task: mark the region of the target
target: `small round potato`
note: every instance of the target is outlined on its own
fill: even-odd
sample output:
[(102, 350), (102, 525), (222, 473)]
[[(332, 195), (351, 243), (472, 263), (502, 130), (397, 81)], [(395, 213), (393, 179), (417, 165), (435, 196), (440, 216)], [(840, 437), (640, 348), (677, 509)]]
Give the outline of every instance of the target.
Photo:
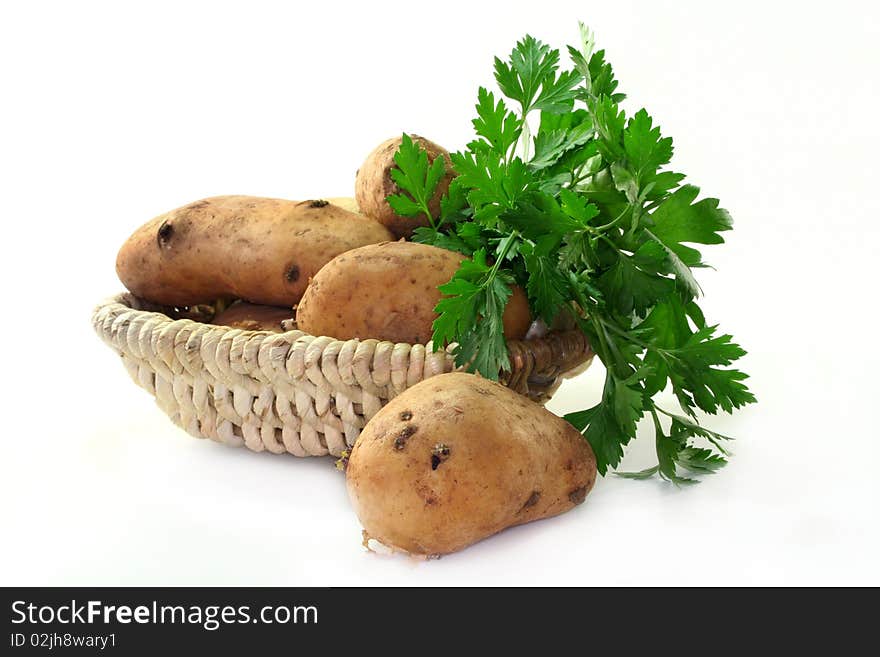
[(215, 325), (227, 326), (247, 330), (275, 332), (279, 333), (285, 330), (282, 323), (288, 320), (292, 321), (294, 317), (294, 311), (289, 308), (252, 304), (241, 301), (234, 303), (214, 317), (211, 323)]
[[(388, 227), (397, 238), (409, 238), (415, 228), (429, 225), (429, 219), (423, 214), (412, 218), (400, 216), (394, 212), (386, 200), (387, 196), (399, 193), (400, 189), (391, 177), (391, 170), (396, 166), (393, 158), (401, 144), (401, 137), (395, 137), (384, 142), (369, 154), (357, 173), (355, 187), (356, 202), (364, 214)], [(412, 140), (427, 152), (428, 160), (430, 164), (438, 157), (443, 157), (446, 165), (446, 172), (437, 185), (435, 192), (428, 204), (433, 216), (438, 216), (440, 211), (440, 198), (445, 195), (454, 176), (448, 151), (431, 141), (417, 135), (411, 135)]]
[(440, 555), (456, 551), (509, 527), (560, 514), (583, 502), (597, 477), (596, 459), (588, 442), (568, 423), (506, 387), (471, 374), (449, 373), (426, 379), (387, 403), (365, 426), (349, 456), (346, 472), (348, 494), (368, 537), (413, 554)]
[[(328, 336), (343, 340), (355, 338), (384, 340), (426, 345), (433, 335), (432, 325), (437, 316), (434, 309), (442, 296), (438, 288), (452, 278), (465, 256), (459, 253), (423, 244), (399, 241), (361, 247), (339, 255), (321, 269), (313, 278), (297, 308), (297, 325), (302, 330), (315, 336)], [(528, 300), (521, 288), (514, 286), (503, 316), (505, 338), (522, 340), (530, 324)]]

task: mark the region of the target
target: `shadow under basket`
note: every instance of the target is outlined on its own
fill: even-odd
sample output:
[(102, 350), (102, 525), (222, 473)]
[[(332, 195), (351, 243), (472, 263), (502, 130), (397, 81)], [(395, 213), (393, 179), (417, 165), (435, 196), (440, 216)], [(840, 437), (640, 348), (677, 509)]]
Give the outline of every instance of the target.
[[(295, 329), (280, 333), (244, 330), (192, 320), (194, 316), (209, 322), (214, 312), (211, 306), (182, 310), (151, 304), (125, 292), (97, 305), (91, 318), (96, 332), (121, 358), (132, 379), (155, 397), (160, 409), (191, 435), (249, 449), (302, 456), (339, 455), (353, 445), (365, 423), (391, 399), (426, 378), (457, 369), (448, 351), (431, 352), (430, 346), (357, 339), (342, 341), (327, 337), (316, 337)], [(525, 341), (507, 341), (512, 371), (502, 374), (501, 383), (539, 403), (548, 401), (564, 379), (584, 371), (594, 357), (585, 336), (578, 330), (547, 334), (544, 338)]]

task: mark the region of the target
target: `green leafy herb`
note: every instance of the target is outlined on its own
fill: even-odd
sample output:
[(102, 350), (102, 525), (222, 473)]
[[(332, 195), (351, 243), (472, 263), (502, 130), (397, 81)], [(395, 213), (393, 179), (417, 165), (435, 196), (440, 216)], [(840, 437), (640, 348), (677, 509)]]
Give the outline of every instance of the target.
[[(414, 240), (470, 255), (443, 291), (433, 335), (434, 347), (452, 345), (456, 363), (494, 380), (510, 368), (501, 319), (513, 283), (526, 289), (533, 314), (551, 325), (562, 313), (572, 316), (607, 369), (600, 403), (566, 417), (593, 446), (601, 473), (617, 466), (642, 417), (652, 418), (658, 464), (640, 472), (619, 474), (636, 480), (657, 475), (680, 486), (696, 482), (695, 476), (712, 474), (726, 463), (726, 437), (700, 426), (696, 413), (730, 412), (756, 400), (745, 384), (746, 375), (730, 366), (746, 352), (727, 335), (708, 325), (696, 301), (702, 292), (692, 270), (705, 266), (697, 246), (723, 243), (722, 233), (732, 228), (731, 218), (715, 198), (699, 198), (699, 188), (682, 184), (685, 175), (666, 169), (673, 157), (673, 143), (643, 108), (629, 118), (619, 104), (625, 99), (603, 50), (596, 51), (592, 33), (581, 24), (579, 45), (567, 47), (574, 68), (560, 71), (560, 52), (528, 35), (517, 44), (506, 61), (495, 58), (495, 79), (503, 99), (481, 86), (476, 102), (475, 140), (450, 157), (457, 175), (441, 203), (440, 216), (432, 216), (427, 205), (445, 171), (442, 157), (429, 164), (426, 154), (405, 134), (391, 174), (402, 192), (388, 199), (395, 211), (405, 216), (427, 215), (431, 225), (415, 231)], [(670, 385), (682, 413), (663, 410), (653, 398)]]
[(393, 181), (408, 194), (388, 195), (387, 201), (396, 214), (408, 217), (415, 217), (421, 214), (427, 215), (433, 226), (433, 219), (428, 203), (438, 183), (445, 173), (445, 164), (443, 158), (436, 158), (429, 165), (427, 153), (422, 149), (407, 135), (403, 135), (401, 146), (394, 156), (396, 167), (390, 171)]

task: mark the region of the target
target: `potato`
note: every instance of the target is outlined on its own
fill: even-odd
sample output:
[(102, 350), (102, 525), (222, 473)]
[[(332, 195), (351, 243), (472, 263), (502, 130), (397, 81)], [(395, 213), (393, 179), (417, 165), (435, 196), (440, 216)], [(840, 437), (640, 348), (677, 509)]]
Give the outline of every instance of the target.
[(466, 373), (449, 373), (426, 379), (390, 401), (366, 424), (349, 457), (346, 472), (348, 494), (367, 537), (413, 554), (440, 555), (456, 551), (506, 528), (559, 514), (583, 502), (596, 480), (596, 460), (588, 442), (569, 423), (500, 384)]
[[(297, 309), (297, 325), (302, 330), (316, 336), (328, 336), (343, 340), (355, 338), (368, 338), (425, 345), (432, 337), (432, 324), (437, 315), (433, 310), (442, 296), (437, 287), (449, 281), (465, 258), (462, 254), (423, 244), (400, 241), (357, 248), (338, 256), (322, 268), (310, 283)], [(503, 316), (505, 338), (522, 339), (530, 324), (529, 309), (526, 294), (518, 287), (514, 287)]]
[[(429, 225), (429, 219), (423, 214), (413, 218), (403, 217), (394, 212), (386, 200), (387, 195), (400, 193), (400, 189), (392, 179), (390, 172), (396, 166), (393, 158), (401, 143), (401, 137), (395, 137), (384, 142), (371, 152), (356, 174), (355, 195), (358, 206), (364, 214), (388, 227), (396, 237), (409, 238), (415, 228)], [(447, 192), (454, 175), (449, 154), (445, 149), (431, 141), (417, 135), (411, 135), (412, 140), (427, 151), (429, 163), (439, 156), (445, 158), (446, 172), (439, 182), (428, 206), (434, 217), (439, 216), (440, 206), (440, 198)]]
[(220, 325), (247, 330), (279, 332), (284, 332), (285, 328), (281, 323), (288, 320), (293, 321), (294, 311), (290, 308), (252, 304), (240, 301), (231, 305), (226, 309), (215, 316), (211, 323), (216, 325)]
[(327, 197), (325, 200), (332, 204), (352, 213), (358, 214), (364, 216), (359, 207), (356, 201), (353, 197)]
[(245, 196), (221, 196), (201, 200), (159, 216), (139, 228), (120, 249), (117, 259), (117, 272), (122, 283), (135, 295), (156, 303), (181, 306), (212, 302), (220, 298), (241, 298), (255, 303), (291, 307), (301, 298), (310, 277), (334, 257), (353, 248), (390, 239), (392, 235), (382, 225), (322, 200), (297, 202), (288, 200)]

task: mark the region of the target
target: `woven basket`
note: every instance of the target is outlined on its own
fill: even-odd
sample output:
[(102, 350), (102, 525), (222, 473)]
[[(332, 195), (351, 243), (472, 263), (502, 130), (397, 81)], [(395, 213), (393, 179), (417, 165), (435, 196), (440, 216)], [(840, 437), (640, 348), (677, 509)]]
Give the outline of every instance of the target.
[[(191, 435), (253, 450), (302, 456), (339, 455), (353, 445), (364, 425), (387, 401), (425, 378), (455, 369), (452, 357), (447, 351), (431, 352), (430, 347), (370, 339), (342, 341), (292, 330), (282, 333), (243, 330), (186, 319), (179, 310), (152, 305), (126, 293), (108, 299), (94, 310), (92, 322), (101, 338), (118, 353), (134, 381), (154, 395), (160, 408)], [(508, 341), (512, 370), (502, 378), (502, 383), (540, 403), (547, 402), (564, 378), (585, 370), (594, 355), (581, 331), (567, 331), (528, 341)], [(212, 308), (202, 317), (209, 321)]]

